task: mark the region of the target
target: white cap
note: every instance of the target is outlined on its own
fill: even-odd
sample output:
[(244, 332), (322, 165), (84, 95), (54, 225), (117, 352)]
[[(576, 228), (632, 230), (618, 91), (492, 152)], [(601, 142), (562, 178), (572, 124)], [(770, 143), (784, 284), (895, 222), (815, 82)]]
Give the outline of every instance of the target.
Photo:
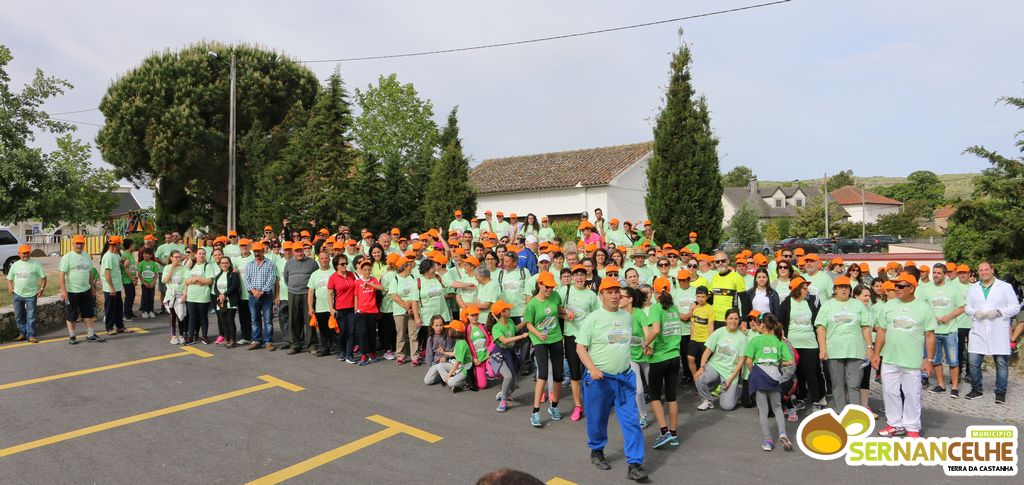
[(412, 233), (410, 236), (409, 240), (417, 240), (419, 236), (419, 234), (417, 233)]
[(529, 244), (530, 243), (537, 243), (538, 239), (536, 235), (529, 235), (525, 238), (525, 242)]
[(549, 254), (543, 254), (538, 258), (538, 262), (543, 261), (551, 262), (551, 258)]

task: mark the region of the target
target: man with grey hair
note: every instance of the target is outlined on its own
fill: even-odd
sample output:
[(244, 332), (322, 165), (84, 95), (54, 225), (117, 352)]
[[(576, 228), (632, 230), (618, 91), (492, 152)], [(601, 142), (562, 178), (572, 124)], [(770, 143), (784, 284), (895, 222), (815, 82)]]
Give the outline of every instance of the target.
[(538, 245), (538, 238), (534, 235), (530, 235), (525, 238), (525, 248), (518, 253), (518, 265), (528, 270), (532, 276), (538, 274), (538, 261), (537, 257)]
[(488, 311), (491, 305), (500, 298), (500, 288), (497, 282), (491, 279), (491, 272), (486, 265), (482, 264), (474, 269), (474, 275), (477, 281), (477, 288), (476, 303), (482, 314)]
[(319, 268), (318, 263), (311, 258), (306, 258), (306, 251), (310, 249), (309, 245), (300, 243), (293, 246), (293, 258), (285, 263), (282, 276), (289, 294), (289, 322), (292, 344), (287, 354), (292, 355), (302, 352), (303, 342), (308, 349), (313, 348), (315, 332), (307, 329), (309, 318), (307, 303), (308, 282), (311, 274)]

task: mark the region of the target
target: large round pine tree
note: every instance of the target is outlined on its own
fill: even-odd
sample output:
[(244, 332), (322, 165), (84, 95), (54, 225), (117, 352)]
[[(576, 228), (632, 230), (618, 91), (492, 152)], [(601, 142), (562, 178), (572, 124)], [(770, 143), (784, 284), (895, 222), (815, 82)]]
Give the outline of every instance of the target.
[(722, 188), (717, 151), (717, 140), (713, 135), (705, 97), (696, 95), (692, 86), (690, 69), (691, 53), (684, 41), (671, 60), (671, 75), (665, 105), (658, 116), (654, 132), (653, 152), (647, 171), (648, 186), (645, 203), (648, 215), (656, 232), (655, 239), (658, 243), (685, 244), (689, 231), (699, 232), (698, 244), (706, 251), (718, 245), (722, 232)]

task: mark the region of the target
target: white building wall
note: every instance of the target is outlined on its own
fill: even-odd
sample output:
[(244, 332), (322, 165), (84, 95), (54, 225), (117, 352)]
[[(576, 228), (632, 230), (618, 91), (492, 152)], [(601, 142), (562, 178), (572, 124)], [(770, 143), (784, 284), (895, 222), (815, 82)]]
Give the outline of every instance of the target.
[(900, 207), (895, 205), (871, 204), (865, 204), (862, 208), (862, 204), (852, 204), (842, 206), (850, 215), (849, 222), (858, 223), (864, 222), (869, 223), (875, 223), (879, 217), (890, 214), (894, 214), (899, 212)]
[(600, 207), (607, 212), (608, 208), (607, 187), (581, 187), (576, 188), (510, 193), (479, 194), (477, 201), (477, 216), (482, 218), (485, 211), (489, 210), (495, 213), (501, 211), (507, 216), (511, 213), (516, 213), (520, 220), (525, 220), (526, 214), (533, 213), (539, 217), (546, 215), (577, 213), (584, 211), (592, 212), (594, 208)]
[(606, 191), (607, 206), (602, 206), (606, 219), (617, 218), (623, 221), (630, 221), (635, 222), (647, 219), (645, 199), (647, 192), (647, 170), (649, 159), (649, 155), (633, 165), (611, 181)]

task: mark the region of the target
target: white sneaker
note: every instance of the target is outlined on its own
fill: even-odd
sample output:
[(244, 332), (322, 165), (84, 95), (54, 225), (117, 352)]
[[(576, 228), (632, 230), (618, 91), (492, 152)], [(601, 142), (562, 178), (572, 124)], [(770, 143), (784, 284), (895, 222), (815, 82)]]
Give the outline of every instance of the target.
[(706, 400), (702, 400), (701, 404), (699, 405), (698, 405), (697, 409), (701, 411), (709, 410), (714, 408), (714, 405), (712, 401)]
[(172, 345), (176, 345), (179, 343), (178, 338), (177, 336), (172, 336), (170, 340), (170, 344)]
[(247, 345), (251, 343), (249, 340), (243, 339), (241, 339), (236, 342), (239, 345)]

